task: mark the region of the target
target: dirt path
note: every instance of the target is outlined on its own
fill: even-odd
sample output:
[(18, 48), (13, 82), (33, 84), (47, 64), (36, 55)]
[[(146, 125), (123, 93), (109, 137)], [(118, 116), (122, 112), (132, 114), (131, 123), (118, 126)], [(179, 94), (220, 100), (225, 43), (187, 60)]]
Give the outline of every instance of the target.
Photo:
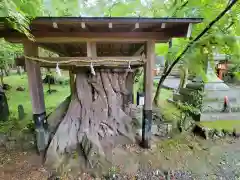
[(0, 180), (45, 180), (48, 178), (48, 174), (46, 170), (41, 166), (41, 159), (35, 153), (31, 152), (6, 152), (5, 149), (0, 149)]
[[(181, 135), (176, 138), (167, 140), (155, 141), (152, 150), (142, 151), (136, 146), (117, 149), (122, 151), (121, 161), (119, 161), (123, 166), (123, 171), (119, 170), (115, 171), (110, 175), (114, 175), (115, 179), (141, 179), (160, 180), (163, 176), (176, 177), (169, 179), (184, 180), (192, 179), (201, 180), (238, 180), (240, 176), (240, 139), (232, 140), (234, 139), (228, 139), (212, 141), (207, 141), (191, 136), (185, 136)], [(3, 149), (0, 149), (0, 180), (48, 180), (49, 174), (41, 165), (40, 159), (34, 152), (7, 152)], [(118, 161), (117, 156), (114, 160)], [(64, 178), (68, 180), (73, 178)], [(127, 163), (123, 162), (128, 159)]]

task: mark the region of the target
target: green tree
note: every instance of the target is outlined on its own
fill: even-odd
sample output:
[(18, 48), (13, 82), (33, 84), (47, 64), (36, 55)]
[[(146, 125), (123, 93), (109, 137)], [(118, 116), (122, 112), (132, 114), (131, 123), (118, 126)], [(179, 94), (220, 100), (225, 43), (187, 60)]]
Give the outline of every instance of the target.
[[(238, 58), (240, 54), (239, 53), (239, 46), (237, 46), (238, 42), (236, 37), (238, 36), (236, 29), (239, 29), (239, 21), (236, 17), (240, 16), (239, 8), (240, 6), (238, 0), (229, 1), (229, 3), (220, 0), (212, 1), (202, 0), (201, 3), (194, 1), (172, 1), (172, 6), (173, 12), (172, 16), (177, 17), (201, 16), (205, 18), (203, 23), (199, 24), (195, 26), (192, 32), (192, 36), (197, 38), (192, 39), (191, 37), (188, 41), (187, 39), (176, 40), (180, 43), (176, 43), (171, 49), (167, 59), (169, 65), (166, 71), (161, 78), (159, 82), (158, 87), (154, 98), (154, 102), (157, 106), (160, 94), (160, 89), (162, 84), (173, 68), (181, 61), (185, 61), (185, 63), (191, 70), (200, 73), (203, 77), (205, 73), (204, 69), (206, 65), (206, 61), (204, 61), (203, 54), (204, 50), (208, 55), (208, 59), (213, 60), (214, 53), (218, 53), (231, 54), (232, 58)], [(215, 17), (217, 13), (219, 16)], [(233, 4), (235, 6), (232, 8)]]
[(16, 0), (1, 0), (0, 3), (0, 16), (3, 17), (7, 17), (8, 22), (10, 26), (16, 30), (21, 32), (25, 34), (31, 39), (33, 39), (32, 35), (29, 32), (29, 24), (32, 18), (42, 15), (42, 0), (20, 0), (22, 1)]
[(23, 51), (23, 49), (21, 45), (16, 44), (12, 44), (7, 42), (2, 39), (0, 39), (0, 61), (1, 77), (1, 82), (3, 86), (3, 77), (4, 73), (3, 73), (6, 68), (7, 68), (9, 64), (13, 64), (14, 60), (15, 57), (18, 56), (22, 55)]

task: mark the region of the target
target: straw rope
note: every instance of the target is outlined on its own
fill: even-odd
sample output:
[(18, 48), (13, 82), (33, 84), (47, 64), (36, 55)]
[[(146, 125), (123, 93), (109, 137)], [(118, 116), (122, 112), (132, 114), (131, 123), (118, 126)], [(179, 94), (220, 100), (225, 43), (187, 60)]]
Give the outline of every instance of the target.
[(54, 64), (67, 64), (77, 62), (87, 63), (91, 63), (108, 62), (112, 62), (117, 63), (117, 62), (121, 63), (128, 62), (126, 63), (137, 62), (145, 62), (145, 58), (141, 57), (139, 59), (135, 58), (137, 59), (128, 59), (130, 60), (122, 59), (123, 60), (119, 59), (102, 59), (94, 60), (94, 59), (89, 57), (89, 59), (87, 60), (83, 59), (85, 60), (78, 59), (74, 59), (59, 61), (52, 61), (36, 57), (23, 56), (25, 57), (25, 59), (36, 61), (39, 62)]

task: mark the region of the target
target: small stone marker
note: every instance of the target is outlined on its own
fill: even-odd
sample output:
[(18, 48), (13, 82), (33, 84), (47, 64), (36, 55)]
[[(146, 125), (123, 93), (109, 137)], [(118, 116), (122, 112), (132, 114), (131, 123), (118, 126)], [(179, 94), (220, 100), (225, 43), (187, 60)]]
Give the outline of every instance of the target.
[(137, 105), (139, 105), (143, 106), (144, 104), (144, 93), (137, 92)]
[(18, 114), (19, 120), (23, 120), (25, 115), (23, 105), (18, 105)]

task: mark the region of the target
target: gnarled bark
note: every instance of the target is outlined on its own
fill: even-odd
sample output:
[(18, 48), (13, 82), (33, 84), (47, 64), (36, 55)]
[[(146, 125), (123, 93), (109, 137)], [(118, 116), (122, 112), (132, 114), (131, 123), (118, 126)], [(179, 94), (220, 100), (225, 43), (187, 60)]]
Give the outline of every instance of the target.
[(135, 140), (131, 124), (132, 118), (123, 109), (123, 99), (129, 93), (126, 89), (126, 80), (128, 72), (123, 73), (100, 71), (102, 70), (96, 72), (96, 76), (88, 76), (88, 74), (80, 71), (76, 76), (76, 92), (71, 96), (71, 100), (66, 114), (63, 118), (58, 126), (56, 131), (50, 142), (46, 152), (46, 164), (58, 168), (62, 163), (66, 163), (66, 157), (70, 158), (69, 155), (73, 152), (77, 152), (85, 168), (95, 169), (104, 166), (109, 163), (111, 163), (112, 149), (118, 144), (126, 144)]

